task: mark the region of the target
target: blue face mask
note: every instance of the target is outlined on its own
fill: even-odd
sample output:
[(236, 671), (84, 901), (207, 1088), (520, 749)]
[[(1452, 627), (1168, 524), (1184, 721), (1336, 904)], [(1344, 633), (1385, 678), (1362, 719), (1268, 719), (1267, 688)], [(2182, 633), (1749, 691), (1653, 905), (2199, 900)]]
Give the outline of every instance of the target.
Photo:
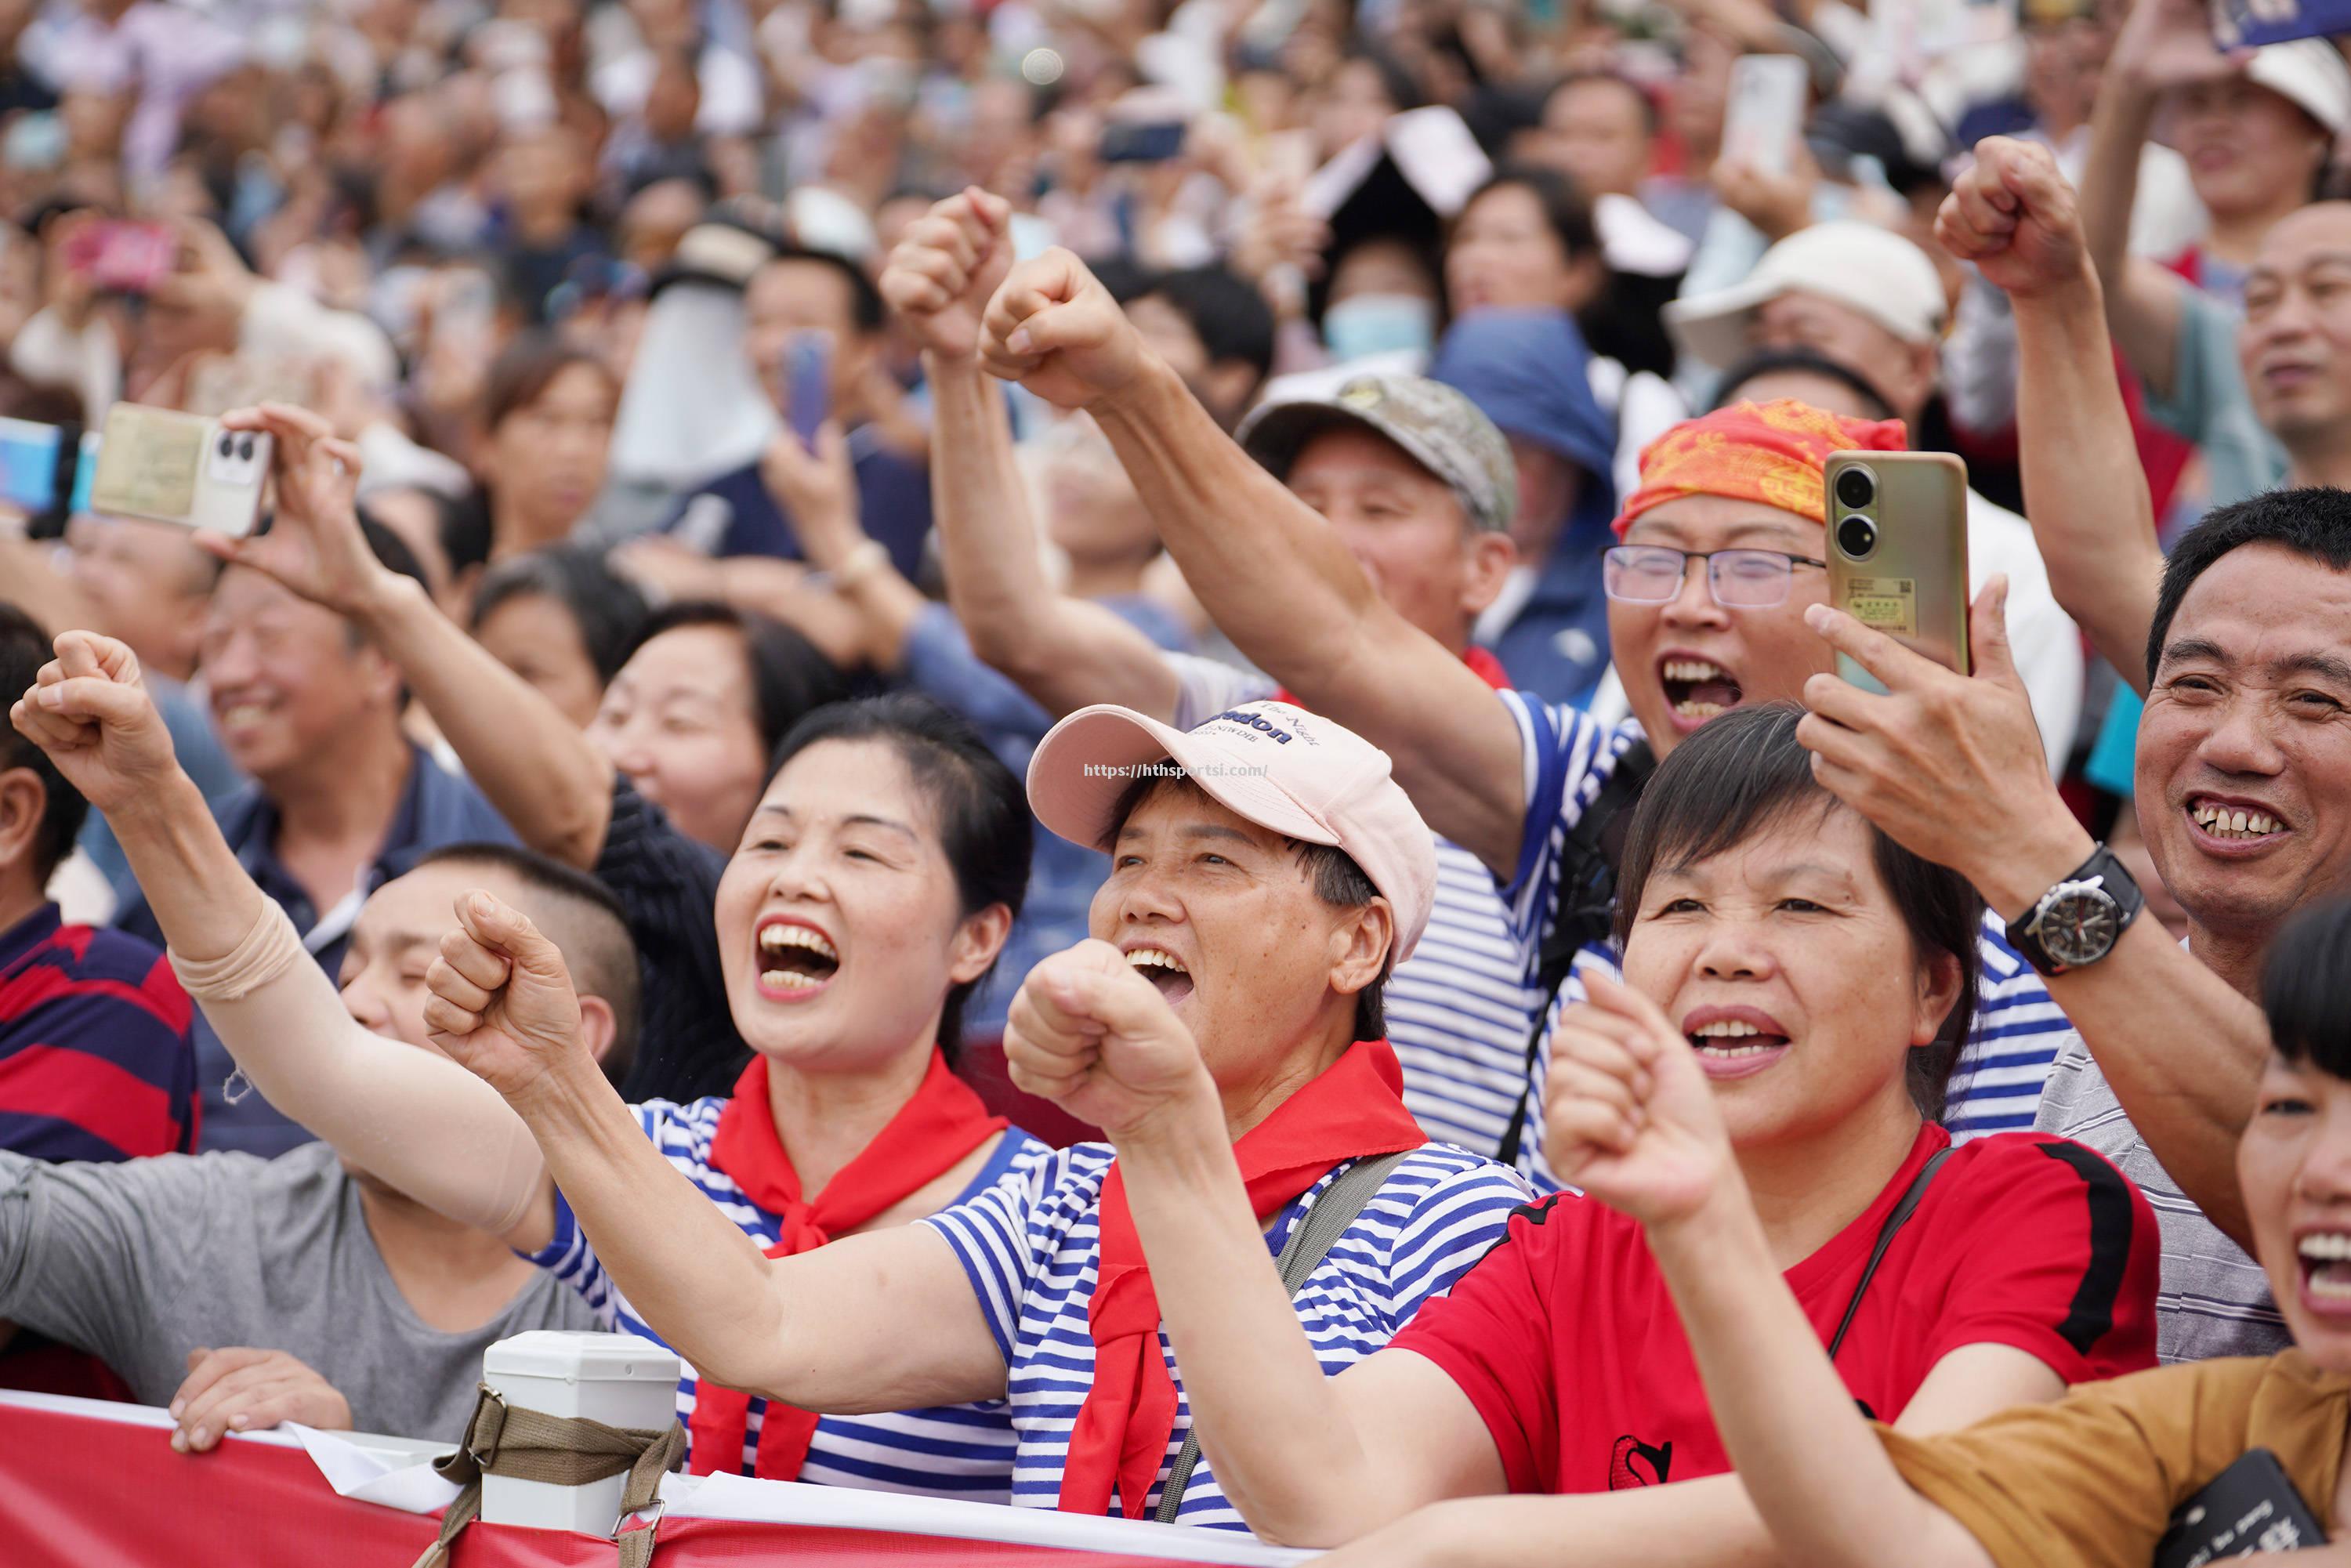
[(1433, 351), (1436, 339), (1434, 301), (1420, 298), (1392, 295), (1356, 296), (1329, 308), (1322, 319), (1322, 336), (1335, 361), (1343, 363), (1372, 355), (1410, 350), (1425, 355)]

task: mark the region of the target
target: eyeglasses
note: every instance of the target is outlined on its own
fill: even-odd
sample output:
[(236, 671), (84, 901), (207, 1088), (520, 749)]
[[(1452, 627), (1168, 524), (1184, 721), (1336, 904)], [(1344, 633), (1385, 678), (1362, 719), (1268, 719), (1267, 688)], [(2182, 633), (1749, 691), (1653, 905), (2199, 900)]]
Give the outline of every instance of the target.
[(1624, 602), (1651, 604), (1669, 602), (1680, 594), (1690, 562), (1705, 562), (1709, 591), (1716, 604), (1728, 608), (1761, 608), (1785, 602), (1793, 569), (1798, 565), (1825, 570), (1826, 561), (1765, 549), (1736, 549), (1708, 552), (1689, 552), (1668, 547), (1618, 545), (1604, 550), (1604, 588), (1608, 597)]

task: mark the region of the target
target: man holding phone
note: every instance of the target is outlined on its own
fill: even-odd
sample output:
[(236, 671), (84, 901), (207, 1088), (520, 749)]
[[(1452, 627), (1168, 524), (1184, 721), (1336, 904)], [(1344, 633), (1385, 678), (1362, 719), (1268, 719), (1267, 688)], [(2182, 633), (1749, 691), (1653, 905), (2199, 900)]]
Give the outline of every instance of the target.
[[(1662, 753), (1716, 713), (1747, 701), (1792, 698), (1809, 675), (1830, 669), (1831, 651), (1801, 618), (1806, 605), (1825, 602), (1821, 468), (1833, 449), (1899, 446), (1899, 427), (1851, 422), (1793, 404), (1733, 410), (1683, 426), (1649, 453), (1643, 486), (1624, 507), (1625, 557), (1610, 568), (1610, 637), (1637, 722), (1611, 731), (1580, 713), (1494, 688), (1366, 576), (1353, 518), (1318, 513), (1294, 465), (1290, 487), (1217, 429), (1074, 256), (1057, 251), (1015, 268), (987, 307), (981, 352), (988, 369), (1064, 405), (1088, 407), (1107, 433), (1192, 586), (1220, 627), (1298, 701), (1380, 744), (1429, 825), (1493, 875), (1530, 978), (1552, 980), (1558, 935), (1582, 926), (1589, 900), (1610, 901), (1607, 831), (1638, 789), (1620, 760), (1639, 741)], [(2019, 976), (1986, 1030), (2022, 1037), (2057, 1026), (2018, 959), (1987, 936), (2002, 976)], [(1523, 1125), (1540, 1127), (1546, 1053), (1541, 1037), (1503, 1063), (1480, 1059), (1485, 1072), (1509, 1086)], [(1528, 1139), (1503, 1135), (1539, 1182), (1546, 1178)], [(1169, 699), (1138, 680), (1135, 703)]]
[[(754, 272), (745, 288), (746, 350), (759, 384), (772, 399), (786, 428), (774, 439), (810, 445), (818, 425), (831, 421), (845, 433), (856, 477), (860, 515), (869, 536), (883, 545), (901, 574), (918, 579), (932, 517), (928, 465), (888, 439), (884, 423), (894, 413), (879, 389), (890, 378), (882, 361), (886, 318), (883, 298), (864, 271), (846, 258), (826, 251), (785, 249)], [(763, 556), (789, 560), (806, 559), (786, 495), (758, 461), (710, 480), (687, 498), (664, 528), (673, 538), (710, 557)]]

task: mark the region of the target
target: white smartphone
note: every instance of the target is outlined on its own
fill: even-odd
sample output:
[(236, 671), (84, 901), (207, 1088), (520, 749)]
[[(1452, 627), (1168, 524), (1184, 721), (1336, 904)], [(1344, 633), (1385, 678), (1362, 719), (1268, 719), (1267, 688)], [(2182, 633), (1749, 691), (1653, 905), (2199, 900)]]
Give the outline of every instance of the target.
[(119, 402), (108, 410), (89, 496), (90, 509), (217, 531), (235, 538), (249, 535), (256, 525), (271, 465), (272, 440), (266, 433), (224, 430), (215, 418)]
[(1721, 148), (1725, 156), (1766, 173), (1783, 174), (1791, 168), (1804, 120), (1810, 85), (1810, 70), (1803, 60), (1792, 55), (1743, 54), (1732, 63)]

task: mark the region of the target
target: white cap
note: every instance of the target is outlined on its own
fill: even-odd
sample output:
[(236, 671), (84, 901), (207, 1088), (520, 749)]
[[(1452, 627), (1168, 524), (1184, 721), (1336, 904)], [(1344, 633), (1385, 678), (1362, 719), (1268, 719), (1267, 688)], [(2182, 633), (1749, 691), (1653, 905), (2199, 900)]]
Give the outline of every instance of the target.
[(2304, 111), (2333, 137), (2340, 139), (2351, 131), (2351, 68), (2332, 44), (2324, 37), (2307, 37), (2255, 48), (2245, 67), (2246, 78), (2283, 97)]
[(1905, 342), (1920, 345), (1939, 340), (1944, 324), (1947, 294), (1934, 263), (1912, 241), (1873, 225), (1852, 220), (1813, 225), (1771, 246), (1744, 280), (1725, 288), (1667, 304), (1663, 316), (1682, 351), (1716, 369), (1728, 369), (1750, 353), (1749, 325), (1755, 311), (1771, 300), (1793, 291), (1814, 295), (1861, 314)]

